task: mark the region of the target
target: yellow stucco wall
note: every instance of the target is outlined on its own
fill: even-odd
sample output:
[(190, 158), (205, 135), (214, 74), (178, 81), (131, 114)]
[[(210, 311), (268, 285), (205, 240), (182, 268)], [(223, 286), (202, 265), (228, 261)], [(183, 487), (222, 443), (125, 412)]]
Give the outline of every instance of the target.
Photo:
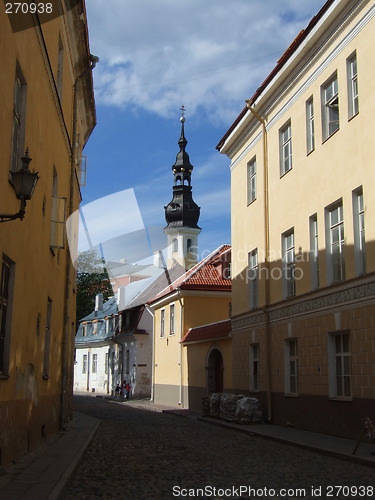
[[(223, 320), (229, 318), (229, 304), (231, 300), (230, 294), (226, 292), (206, 295), (198, 290), (187, 294), (181, 293), (181, 303), (177, 298), (177, 294), (155, 306), (154, 339), (154, 359), (155, 367), (154, 374), (155, 402), (175, 406), (180, 403), (183, 407), (189, 407), (188, 387), (196, 384), (203, 389), (206, 385), (205, 377), (199, 376), (190, 380), (192, 372), (204, 373), (207, 354), (212, 343), (207, 342), (192, 350), (194, 356), (188, 355), (189, 348), (183, 347), (180, 343), (181, 339), (190, 328)], [(223, 352), (225, 356), (225, 384), (231, 385), (231, 355), (229, 351), (230, 347), (226, 346)], [(175, 304), (175, 335), (170, 335), (169, 329), (170, 307), (171, 303)], [(165, 310), (165, 337), (160, 336), (161, 310)], [(182, 327), (181, 331), (181, 310), (182, 312)]]
[[(0, 224), (0, 252), (14, 263), (14, 289), (9, 301), (12, 307), (8, 314), (10, 321), (9, 369), (0, 376), (0, 440), (4, 467), (19, 455), (38, 444), (44, 431), (47, 435), (59, 429), (62, 404), (61, 395), (63, 370), (66, 378), (66, 396), (64, 400), (64, 419), (68, 419), (71, 412), (73, 341), (75, 330), (75, 285), (76, 275), (71, 260), (66, 237), (65, 248), (52, 250), (50, 246), (53, 180), (54, 168), (58, 177), (57, 196), (66, 198), (68, 214), (70, 201), (73, 211), (78, 209), (81, 197), (78, 179), (74, 179), (71, 199), (70, 191), (73, 106), (74, 62), (67, 41), (72, 35), (61, 16), (40, 25), (53, 75), (48, 75), (48, 61), (44, 58), (36, 27), (13, 33), (3, 8), (0, 12), (0, 46), (5, 54), (0, 75), (0, 155), (1, 213), (16, 213), (19, 209), (19, 202), (9, 181), (13, 120), (13, 98), (16, 73), (20, 70), (26, 86), (25, 129), (24, 148), (28, 147), (31, 160), (30, 169), (39, 172), (39, 180), (32, 198), (27, 204), (25, 219)], [(62, 100), (63, 119), (59, 118), (56, 99), (52, 90), (57, 78), (57, 61), (59, 45), (59, 32), (63, 42), (64, 52)], [(43, 377), (43, 367), (48, 298), (52, 300), (50, 363), (49, 378)], [(87, 134), (81, 124), (82, 113), (90, 112), (80, 103), (78, 133)], [(69, 282), (66, 289), (67, 273)]]
[[(324, 212), (326, 207), (342, 197), (344, 215), (346, 279), (355, 278), (352, 191), (362, 185), (365, 205), (365, 225), (368, 250), (372, 250), (375, 234), (374, 220), (375, 216), (374, 170), (372, 165), (375, 149), (371, 124), (375, 109), (373, 83), (375, 74), (374, 55), (369, 42), (373, 37), (374, 21), (372, 16), (367, 24), (363, 22), (365, 15), (374, 8), (374, 2), (369, 2), (365, 8), (359, 10), (349, 26), (344, 26), (337, 37), (327, 45), (317, 58), (312, 58), (302, 72), (297, 72), (280, 84), (277, 98), (256, 111), (266, 120), (267, 126), (271, 270), (275, 268), (281, 269), (281, 234), (294, 226), (296, 256), (302, 260), (299, 265), (304, 276), (296, 282), (296, 294), (300, 295), (311, 291), (309, 255), (310, 248), (309, 217), (317, 212), (320, 256), (320, 287), (327, 285), (325, 249), (326, 245)], [(245, 140), (237, 150), (235, 146), (228, 152), (232, 161), (232, 252), (233, 288), (233, 316), (248, 311), (248, 292), (245, 278), (249, 252), (258, 247), (259, 262), (264, 261), (265, 238), (263, 152), (261, 126), (253, 118)], [(336, 70), (338, 78), (340, 123), (340, 129), (326, 140), (322, 140), (321, 88)], [(348, 120), (347, 60), (355, 51), (357, 56), (359, 95), (359, 114)], [(292, 130), (292, 169), (280, 178), (279, 130), (290, 119)], [(315, 150), (307, 155), (306, 140), (306, 102), (312, 95), (314, 100), (315, 130)], [(247, 164), (255, 155), (257, 163), (257, 199), (247, 206)], [(282, 300), (282, 287), (280, 278), (272, 281), (270, 302), (275, 303)], [(375, 270), (375, 253), (367, 250), (367, 272)], [(264, 281), (260, 280), (259, 305), (264, 304)], [(350, 34), (357, 22), (364, 24), (355, 37)]]

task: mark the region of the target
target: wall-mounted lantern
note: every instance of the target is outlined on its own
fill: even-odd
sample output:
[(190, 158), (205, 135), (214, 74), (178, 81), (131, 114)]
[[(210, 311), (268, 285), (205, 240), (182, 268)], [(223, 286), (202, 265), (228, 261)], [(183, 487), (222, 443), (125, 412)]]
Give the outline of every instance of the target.
[(10, 173), (11, 177), (11, 181), (16, 194), (17, 199), (21, 199), (20, 210), (15, 214), (0, 214), (0, 223), (17, 219), (23, 220), (25, 213), (26, 201), (31, 199), (39, 177), (37, 172), (30, 172), (29, 167), (31, 160), (28, 153), (28, 148), (27, 148), (24, 156), (21, 157), (22, 165), (20, 169)]

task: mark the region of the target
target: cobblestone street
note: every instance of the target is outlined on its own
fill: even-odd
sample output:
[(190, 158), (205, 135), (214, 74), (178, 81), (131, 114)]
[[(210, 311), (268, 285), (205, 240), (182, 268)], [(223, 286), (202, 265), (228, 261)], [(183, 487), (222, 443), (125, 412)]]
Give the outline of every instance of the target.
[[(187, 498), (282, 498), (286, 499), (313, 498), (375, 498), (373, 491), (375, 484), (373, 468), (349, 462), (211, 425), (188, 418), (135, 408), (126, 403), (117, 403), (101, 398), (85, 396), (75, 396), (75, 410), (103, 420), (65, 493), (64, 500), (107, 498), (117, 498), (133, 500)], [(340, 491), (334, 486), (346, 487)]]

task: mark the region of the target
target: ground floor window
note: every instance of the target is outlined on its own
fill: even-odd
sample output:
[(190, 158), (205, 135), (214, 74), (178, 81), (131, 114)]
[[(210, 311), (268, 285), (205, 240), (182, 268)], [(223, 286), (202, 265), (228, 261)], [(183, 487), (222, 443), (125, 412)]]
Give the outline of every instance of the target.
[(329, 354), (329, 387), (330, 397), (343, 398), (352, 398), (351, 379), (351, 363), (350, 340), (350, 333), (346, 331), (347, 332), (337, 332), (329, 334), (328, 344)]

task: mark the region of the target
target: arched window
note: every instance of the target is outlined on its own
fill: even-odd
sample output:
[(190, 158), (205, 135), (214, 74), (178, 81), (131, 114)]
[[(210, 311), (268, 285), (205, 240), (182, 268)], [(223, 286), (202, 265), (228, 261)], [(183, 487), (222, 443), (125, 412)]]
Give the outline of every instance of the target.
[(193, 242), (192, 238), (188, 238), (187, 241), (187, 251), (188, 253), (192, 252), (193, 246)]

